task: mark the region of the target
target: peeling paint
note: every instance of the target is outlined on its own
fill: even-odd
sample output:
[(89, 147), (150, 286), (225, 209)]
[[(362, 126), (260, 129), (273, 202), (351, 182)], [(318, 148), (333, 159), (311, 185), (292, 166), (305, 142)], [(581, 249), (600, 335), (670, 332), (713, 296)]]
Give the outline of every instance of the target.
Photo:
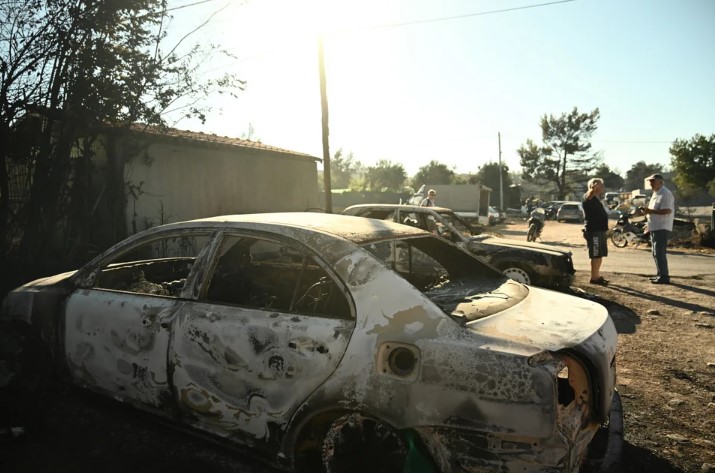
[[(317, 214), (275, 214), (221, 217), (151, 229), (112, 248), (76, 273), (36, 282), (14, 291), (3, 304), (3, 317), (40, 324), (42, 336), (58, 349), (75, 382), (145, 407), (163, 410), (202, 430), (267, 452), (288, 466), (295, 458), (297, 449), (322, 449), (323, 437), (347, 411), (361, 419), (378, 419), (385, 430), (416, 434), (442, 471), (576, 471), (596, 428), (609, 409), (615, 381), (616, 331), (604, 308), (587, 301), (506, 281), (492, 268), (440, 238), (395, 223)], [(275, 256), (272, 272), (264, 271), (257, 282), (273, 291), (268, 298), (216, 302), (208, 297), (224, 238), (255, 240), (269, 234), (276, 241), (290, 241), (283, 251), (266, 252), (249, 262), (258, 270), (271, 269), (264, 259)], [(159, 259), (161, 282), (131, 271), (148, 270), (154, 259), (111, 266), (117, 287), (92, 288), (112, 253), (176, 231), (214, 236), (194, 260)], [(287, 273), (310, 264), (311, 279), (291, 286)], [(327, 306), (331, 296), (338, 297), (340, 311), (314, 309)], [(244, 287), (225, 283), (223, 295), (242, 291)], [(142, 284), (130, 287), (124, 278), (134, 273)], [(188, 269), (181, 279), (169, 279), (177, 269)], [(315, 257), (301, 259), (302, 251)]]

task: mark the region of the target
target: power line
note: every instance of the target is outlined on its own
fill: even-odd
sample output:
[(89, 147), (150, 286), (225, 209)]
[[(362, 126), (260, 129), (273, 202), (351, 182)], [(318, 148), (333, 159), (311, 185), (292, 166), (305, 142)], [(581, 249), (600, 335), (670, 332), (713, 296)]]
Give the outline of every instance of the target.
[(669, 144), (673, 141), (659, 141), (637, 140), (593, 140), (594, 143), (610, 143), (633, 144)]
[[(493, 10), (446, 17), (440, 17), (411, 21), (410, 22), (388, 23), (380, 25), (368, 25), (356, 27), (332, 30), (326, 33), (329, 34), (374, 30), (431, 23), (463, 19), (472, 17), (489, 15), (514, 11), (548, 6), (558, 4), (566, 3), (576, 1), (574, 0), (559, 0), (555, 1), (497, 10)], [(240, 59), (222, 66), (219, 66), (203, 73), (213, 72), (220, 69), (227, 68), (246, 61), (245, 59)], [(260, 55), (248, 60), (253, 60), (262, 59), (270, 55), (270, 53)], [(209, 2), (215, 0), (205, 0), (199, 3)], [(226, 51), (236, 51), (235, 47)]]
[(462, 19), (479, 16), (483, 16), (520, 10), (529, 9), (571, 2), (576, 0), (559, 0), (550, 2), (496, 10), (485, 11), (445, 17), (441, 17), (403, 22), (387, 23), (387, 24), (341, 29), (330, 31), (332, 33), (351, 31), (372, 30), (415, 25)]
[(178, 10), (190, 7), (199, 5), (216, 1), (217, 0), (203, 0), (192, 3), (178, 6), (169, 8), (163, 11), (166, 12)]

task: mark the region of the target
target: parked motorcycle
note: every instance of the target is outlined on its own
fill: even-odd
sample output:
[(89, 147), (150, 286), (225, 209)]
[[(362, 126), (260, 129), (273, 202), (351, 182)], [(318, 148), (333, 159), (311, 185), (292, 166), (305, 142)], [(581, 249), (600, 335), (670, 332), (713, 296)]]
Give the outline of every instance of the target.
[(650, 237), (647, 228), (647, 224), (645, 220), (632, 223), (631, 218), (639, 215), (636, 211), (629, 214), (623, 212), (619, 212), (619, 218), (611, 233), (611, 240), (614, 245), (619, 248), (626, 247), (629, 243), (633, 245), (638, 245), (642, 243), (650, 244)]
[(534, 242), (540, 236), (545, 224), (546, 216), (546, 211), (542, 208), (536, 208), (531, 212), (530, 217), (527, 221), (528, 228), (527, 235), (527, 242)]

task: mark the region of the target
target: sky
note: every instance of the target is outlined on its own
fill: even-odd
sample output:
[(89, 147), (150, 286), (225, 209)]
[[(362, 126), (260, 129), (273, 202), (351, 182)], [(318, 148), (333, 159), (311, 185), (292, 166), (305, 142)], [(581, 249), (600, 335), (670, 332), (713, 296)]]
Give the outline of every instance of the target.
[(235, 58), (216, 57), (202, 69), (202, 78), (232, 72), (248, 83), (236, 99), (212, 97), (209, 103), (213, 108), (204, 125), (195, 120), (182, 120), (174, 127), (232, 137), (244, 137), (252, 126), (253, 138), (266, 144), (322, 157), (321, 117), (317, 38), (323, 33), (329, 117), (331, 157), (340, 148), (368, 167), (382, 160), (402, 164), (410, 177), (434, 159), (460, 173), (476, 173), (481, 165), (499, 160), (499, 134), (501, 138), (501, 160), (512, 172), (520, 169), (517, 149), (529, 139), (541, 144), (540, 118), (545, 115), (559, 116), (577, 107), (580, 113), (600, 109), (598, 129), (592, 138), (593, 151), (601, 152), (605, 164), (624, 175), (638, 161), (669, 166), (669, 147), (675, 139), (715, 133), (715, 0), (575, 0), (550, 3), (540, 0), (210, 0), (168, 0), (174, 19), (170, 31), (173, 36), (189, 31), (217, 12), (191, 39), (206, 44), (216, 44), (230, 51)]

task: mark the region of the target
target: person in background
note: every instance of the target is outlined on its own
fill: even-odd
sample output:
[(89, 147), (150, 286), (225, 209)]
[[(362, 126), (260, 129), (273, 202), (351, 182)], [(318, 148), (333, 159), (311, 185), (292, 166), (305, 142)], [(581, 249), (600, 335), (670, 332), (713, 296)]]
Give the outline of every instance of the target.
[(583, 195), (582, 204), (585, 215), (585, 237), (587, 241), (589, 257), (591, 264), (591, 269), (590, 284), (607, 285), (608, 281), (603, 278), (600, 273), (603, 258), (608, 255), (607, 239), (608, 223), (608, 216), (604, 206), (601, 200), (605, 195), (605, 186), (601, 178), (593, 178), (588, 181), (588, 191)]
[(670, 284), (670, 279), (666, 253), (668, 236), (672, 231), (674, 219), (674, 197), (670, 190), (664, 186), (664, 180), (662, 174), (654, 174), (647, 177), (653, 193), (647, 206), (640, 210), (647, 216), (652, 248), (652, 252), (656, 267), (657, 273), (655, 277), (650, 278), (653, 284)]
[(435, 201), (436, 196), (436, 192), (434, 189), (430, 189), (426, 198), (421, 201), (420, 206), (423, 207), (430, 207), (435, 206), (434, 199)]

